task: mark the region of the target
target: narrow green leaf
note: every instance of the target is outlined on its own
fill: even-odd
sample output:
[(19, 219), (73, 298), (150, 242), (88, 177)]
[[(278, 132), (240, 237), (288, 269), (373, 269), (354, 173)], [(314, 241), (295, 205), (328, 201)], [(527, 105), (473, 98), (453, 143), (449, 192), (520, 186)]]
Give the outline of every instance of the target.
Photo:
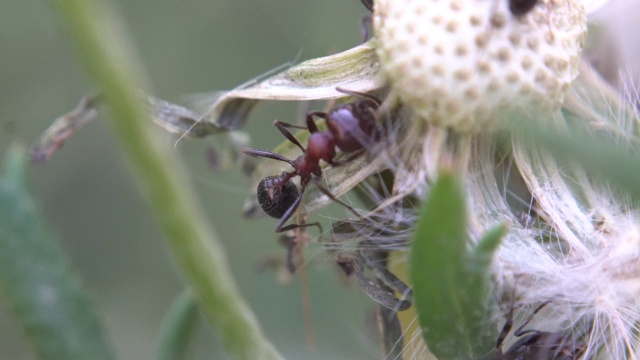
[[(440, 359), (474, 359), (490, 352), (497, 338), (496, 331), (488, 327), (486, 308), (488, 282), (488, 277), (477, 273), (478, 266), (470, 266), (471, 260), (468, 251), (469, 241), (467, 233), (465, 198), (458, 182), (452, 173), (442, 173), (432, 189), (430, 197), (424, 206), (410, 252), (409, 272), (414, 294), (414, 303), (423, 331), (423, 336), (433, 354)], [(495, 243), (492, 236), (476, 249), (475, 254), (487, 255), (486, 249), (493, 248)]]
[(24, 173), (27, 157), (24, 151), (13, 147), (7, 152), (3, 176), (0, 180), (0, 288), (12, 310), (18, 318), (39, 359), (56, 360), (113, 359), (112, 351), (106, 341), (100, 324), (77, 280), (71, 272), (67, 259), (40, 217), (32, 199), (25, 189), (24, 182)]
[(175, 360), (186, 359), (186, 354), (190, 340), (196, 328), (197, 322), (198, 309), (197, 302), (191, 290), (187, 289), (178, 296), (174, 303), (163, 321), (158, 347), (157, 360)]

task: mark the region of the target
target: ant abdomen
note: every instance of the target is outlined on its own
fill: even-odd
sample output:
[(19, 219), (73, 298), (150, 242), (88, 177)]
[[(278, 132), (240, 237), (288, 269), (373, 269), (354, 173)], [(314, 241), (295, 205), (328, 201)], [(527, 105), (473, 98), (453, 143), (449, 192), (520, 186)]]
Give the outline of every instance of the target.
[(329, 130), (333, 135), (336, 146), (344, 152), (353, 152), (362, 149), (364, 144), (370, 141), (370, 136), (375, 128), (375, 120), (370, 110), (364, 110), (360, 109), (354, 104), (347, 104), (344, 109), (337, 109), (331, 112), (327, 120), (327, 126)]
[(337, 88), (340, 92), (365, 98), (359, 101), (343, 104), (326, 114), (326, 119), (327, 127), (333, 136), (336, 146), (344, 152), (354, 152), (370, 145), (374, 140), (377, 129), (376, 125), (375, 112), (380, 105), (380, 100), (373, 96), (343, 89)]
[(259, 182), (257, 189), (257, 196), (261, 207), (266, 214), (274, 218), (282, 218), (285, 213), (293, 204), (299, 196), (299, 192), (297, 188), (290, 179), (283, 184), (282, 176), (267, 176)]

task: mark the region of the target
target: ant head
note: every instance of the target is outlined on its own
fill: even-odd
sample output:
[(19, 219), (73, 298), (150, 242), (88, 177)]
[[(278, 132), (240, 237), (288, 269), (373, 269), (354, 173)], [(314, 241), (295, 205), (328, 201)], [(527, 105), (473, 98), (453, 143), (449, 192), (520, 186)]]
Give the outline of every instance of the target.
[(260, 204), (265, 213), (274, 218), (282, 218), (286, 211), (290, 208), (300, 195), (298, 190), (291, 180), (287, 179), (286, 180), (281, 176), (268, 176), (260, 181), (257, 188), (257, 196)]
[(538, 2), (538, 0), (509, 0), (509, 9), (512, 14), (517, 17), (524, 16), (533, 9)]

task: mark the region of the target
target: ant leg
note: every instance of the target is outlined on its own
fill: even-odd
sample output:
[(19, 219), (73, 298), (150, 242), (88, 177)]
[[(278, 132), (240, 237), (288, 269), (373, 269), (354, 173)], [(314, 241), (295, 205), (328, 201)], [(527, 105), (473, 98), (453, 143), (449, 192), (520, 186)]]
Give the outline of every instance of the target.
[(316, 226), (319, 230), (321, 234), (323, 233), (323, 229), (319, 222), (315, 222), (314, 223), (302, 224), (292, 224), (285, 226), (280, 229), (281, 232), (292, 230), (300, 228), (304, 228), (314, 226)]
[(379, 304), (377, 313), (378, 323), (382, 330), (385, 359), (402, 359), (402, 353), (404, 350), (404, 346), (403, 333), (400, 321), (397, 314), (397, 310), (391, 310)]
[(279, 237), (279, 241), (281, 245), (283, 245), (286, 249), (286, 255), (285, 266), (289, 272), (289, 273), (294, 274), (297, 268), (294, 257), (294, 251), (296, 247), (297, 242), (295, 236), (287, 234), (284, 234)]
[(498, 359), (503, 359), (502, 346), (507, 336), (513, 325), (513, 316), (514, 306), (512, 305), (510, 309), (508, 317), (498, 337), (496, 344), (496, 354)]
[[(509, 315), (499, 335), (496, 345), (496, 350), (499, 360), (503, 360), (503, 355), (501, 347), (504, 341), (507, 336), (513, 325), (513, 318), (514, 306), (512, 305), (509, 312)], [(550, 302), (548, 301), (538, 306), (524, 323), (514, 331), (514, 337), (520, 337), (528, 333), (541, 333), (536, 330), (524, 330), (523, 332), (524, 327), (528, 325), (535, 315), (544, 307)]]
[(293, 166), (293, 161), (277, 153), (271, 152), (272, 151), (254, 149), (248, 148), (246, 148), (242, 150), (242, 152), (247, 155), (257, 157), (264, 157), (285, 162)]
[(306, 118), (306, 123), (308, 130), (312, 133), (318, 132), (319, 130), (314, 120), (313, 121), (313, 116), (316, 116), (325, 119), (327, 118), (327, 113), (323, 112), (314, 111), (312, 112), (307, 113)]
[(372, 19), (371, 15), (364, 15), (361, 21), (362, 42), (363, 43), (367, 42), (369, 35), (367, 24), (371, 24), (372, 23)]
[(281, 122), (277, 120), (274, 120), (272, 124), (291, 142), (302, 150), (303, 154), (306, 150), (305, 149), (297, 139), (286, 129), (287, 127), (292, 128), (297, 128), (299, 127), (288, 123)]
[(293, 214), (296, 210), (300, 204), (304, 194), (306, 187), (307, 186), (302, 186), (300, 190), (300, 193), (298, 197), (285, 213), (281, 218), (274, 230), (274, 232), (279, 233), (285, 231), (286, 227), (284, 229), (283, 226)]
[(527, 333), (534, 332), (538, 332), (540, 331), (534, 330), (524, 330), (523, 332), (524, 327), (529, 324), (535, 315), (551, 301), (545, 301), (537, 307), (525, 322), (519, 328), (514, 331), (514, 336), (520, 337), (521, 336)]
[[(292, 236), (282, 235), (288, 238), (287, 249), (286, 266), (290, 273), (293, 274), (296, 272), (297, 268), (294, 256), (296, 251), (299, 244), (298, 238), (296, 236)], [(321, 235), (323, 230), (319, 222), (314, 223), (292, 224), (285, 226), (280, 229), (281, 232), (314, 226), (318, 227)]]
[(375, 105), (376, 108), (382, 104), (382, 102), (378, 97), (365, 93), (355, 91), (347, 89), (340, 87), (336, 87), (336, 90), (343, 93), (354, 96), (368, 99), (374, 102), (376, 106)]
[(352, 259), (350, 264), (340, 265), (343, 269), (349, 270), (349, 267), (352, 267), (358, 281), (358, 285), (363, 291), (367, 295), (373, 300), (385, 307), (395, 312), (406, 310), (411, 307), (411, 302), (397, 298), (394, 293), (393, 290), (384, 284), (371, 278), (365, 274), (364, 265), (359, 257)]
[(373, 6), (374, 6), (373, 2), (375, 2), (372, 0), (361, 0), (362, 4), (370, 11), (373, 11)]
[(345, 207), (355, 215), (361, 220), (365, 220), (364, 216), (359, 213), (355, 208), (339, 199), (333, 194), (332, 194), (330, 190), (323, 186), (318, 180), (318, 178), (313, 178), (314, 182), (317, 188), (326, 195), (332, 200), (336, 202)]
[(276, 122), (283, 126), (283, 127), (290, 128), (294, 128), (303, 130), (307, 130), (307, 127), (296, 125), (289, 123), (277, 120), (274, 120), (274, 124)]
[(287, 248), (286, 263), (285, 265), (290, 274), (294, 274), (296, 272), (297, 268), (297, 267), (294, 260), (294, 251), (297, 245), (296, 241), (291, 241)]
[(375, 252), (370, 250), (361, 250), (360, 255), (365, 266), (370, 269), (377, 279), (397, 293), (402, 294), (402, 300), (412, 303), (412, 290), (401, 280), (397, 276), (387, 269), (386, 264), (382, 264), (379, 258)]

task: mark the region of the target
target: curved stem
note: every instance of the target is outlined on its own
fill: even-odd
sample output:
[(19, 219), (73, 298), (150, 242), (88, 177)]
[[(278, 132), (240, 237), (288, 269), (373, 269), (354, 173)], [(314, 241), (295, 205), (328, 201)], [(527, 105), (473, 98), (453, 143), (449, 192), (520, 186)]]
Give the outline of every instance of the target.
[(142, 67), (138, 63), (135, 56), (135, 48), (128, 43), (119, 18), (107, 7), (108, 3), (91, 0), (59, 0), (54, 3), (67, 26), (82, 60), (89, 74), (103, 91), (111, 113), (111, 124), (116, 134), (150, 206), (166, 235), (172, 255), (190, 284), (199, 303), (209, 320), (218, 330), (224, 344), (231, 357), (238, 359), (276, 359), (281, 357), (264, 336), (256, 318), (242, 299), (229, 271), (224, 251), (211, 227), (205, 220), (190, 187), (184, 178), (182, 168), (167, 144), (163, 144), (143, 108), (136, 90), (144, 83)]

